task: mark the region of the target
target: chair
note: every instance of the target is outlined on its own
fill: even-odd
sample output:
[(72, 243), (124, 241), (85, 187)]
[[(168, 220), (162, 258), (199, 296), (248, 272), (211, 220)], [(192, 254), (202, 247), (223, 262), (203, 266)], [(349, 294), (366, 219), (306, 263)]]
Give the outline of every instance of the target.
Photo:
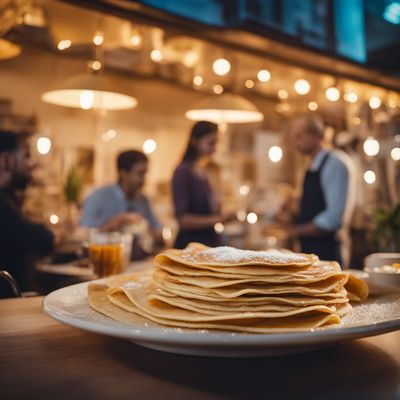
[(8, 271), (4, 270), (0, 270), (0, 279), (4, 279), (9, 285), (14, 295), (14, 297), (30, 297), (39, 295), (39, 293), (35, 292), (22, 292), (19, 287), (17, 283), (13, 277)]

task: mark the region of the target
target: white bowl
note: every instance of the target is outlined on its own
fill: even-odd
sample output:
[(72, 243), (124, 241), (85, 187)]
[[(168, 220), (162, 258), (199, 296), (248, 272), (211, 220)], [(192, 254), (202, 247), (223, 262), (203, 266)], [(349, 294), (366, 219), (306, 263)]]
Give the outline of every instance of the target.
[(390, 272), (385, 271), (380, 268), (385, 265), (390, 265), (394, 263), (400, 263), (400, 253), (373, 253), (365, 258), (364, 263), (364, 271), (369, 274), (369, 281), (375, 285), (381, 287), (386, 287), (392, 289), (396, 289), (400, 290), (400, 273)]

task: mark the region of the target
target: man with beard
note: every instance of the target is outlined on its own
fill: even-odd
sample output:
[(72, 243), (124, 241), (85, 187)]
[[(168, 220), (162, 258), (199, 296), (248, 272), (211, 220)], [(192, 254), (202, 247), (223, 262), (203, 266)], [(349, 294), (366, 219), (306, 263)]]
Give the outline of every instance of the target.
[[(12, 274), (22, 290), (29, 290), (28, 276), (31, 263), (35, 258), (43, 256), (51, 252), (54, 246), (54, 234), (43, 225), (29, 221), (21, 212), (20, 194), (25, 190), (32, 179), (32, 172), (35, 166), (35, 162), (31, 157), (29, 146), (27, 142), (28, 135), (24, 133), (17, 133), (5, 130), (0, 130), (0, 269), (6, 270)], [(6, 297), (4, 282), (0, 284), (0, 297)]]

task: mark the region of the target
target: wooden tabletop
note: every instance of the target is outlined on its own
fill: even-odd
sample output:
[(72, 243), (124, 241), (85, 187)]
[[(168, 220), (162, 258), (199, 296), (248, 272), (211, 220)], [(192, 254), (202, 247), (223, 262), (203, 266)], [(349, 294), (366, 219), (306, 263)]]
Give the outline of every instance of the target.
[(352, 341), (330, 349), (306, 354), (260, 359), (232, 359), (195, 357), (174, 355), (145, 349), (124, 340), (81, 331), (54, 321), (41, 310), (42, 297), (33, 298), (0, 300), (0, 398), (5, 399), (94, 399), (98, 400), (107, 399), (225, 399), (229, 398), (308, 399), (400, 399), (400, 331), (366, 339)]

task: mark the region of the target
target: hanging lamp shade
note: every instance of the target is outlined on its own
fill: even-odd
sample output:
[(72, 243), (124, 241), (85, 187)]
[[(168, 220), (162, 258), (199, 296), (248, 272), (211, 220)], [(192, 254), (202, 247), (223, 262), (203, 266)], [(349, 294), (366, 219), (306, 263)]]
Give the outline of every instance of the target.
[(21, 52), (21, 47), (18, 45), (8, 40), (4, 39), (0, 39), (0, 60), (4, 60), (13, 58), (18, 56)]
[(67, 79), (56, 87), (42, 94), (42, 100), (48, 103), (66, 107), (78, 108), (87, 110), (92, 109), (119, 110), (134, 108), (138, 102), (134, 97), (119, 92), (113, 86), (106, 77), (98, 73), (82, 73), (84, 74), (74, 75)]
[(196, 121), (205, 120), (217, 123), (249, 123), (262, 121), (264, 117), (254, 104), (240, 95), (227, 93), (225, 94), (212, 96), (205, 99), (196, 105), (185, 113), (186, 118)]

